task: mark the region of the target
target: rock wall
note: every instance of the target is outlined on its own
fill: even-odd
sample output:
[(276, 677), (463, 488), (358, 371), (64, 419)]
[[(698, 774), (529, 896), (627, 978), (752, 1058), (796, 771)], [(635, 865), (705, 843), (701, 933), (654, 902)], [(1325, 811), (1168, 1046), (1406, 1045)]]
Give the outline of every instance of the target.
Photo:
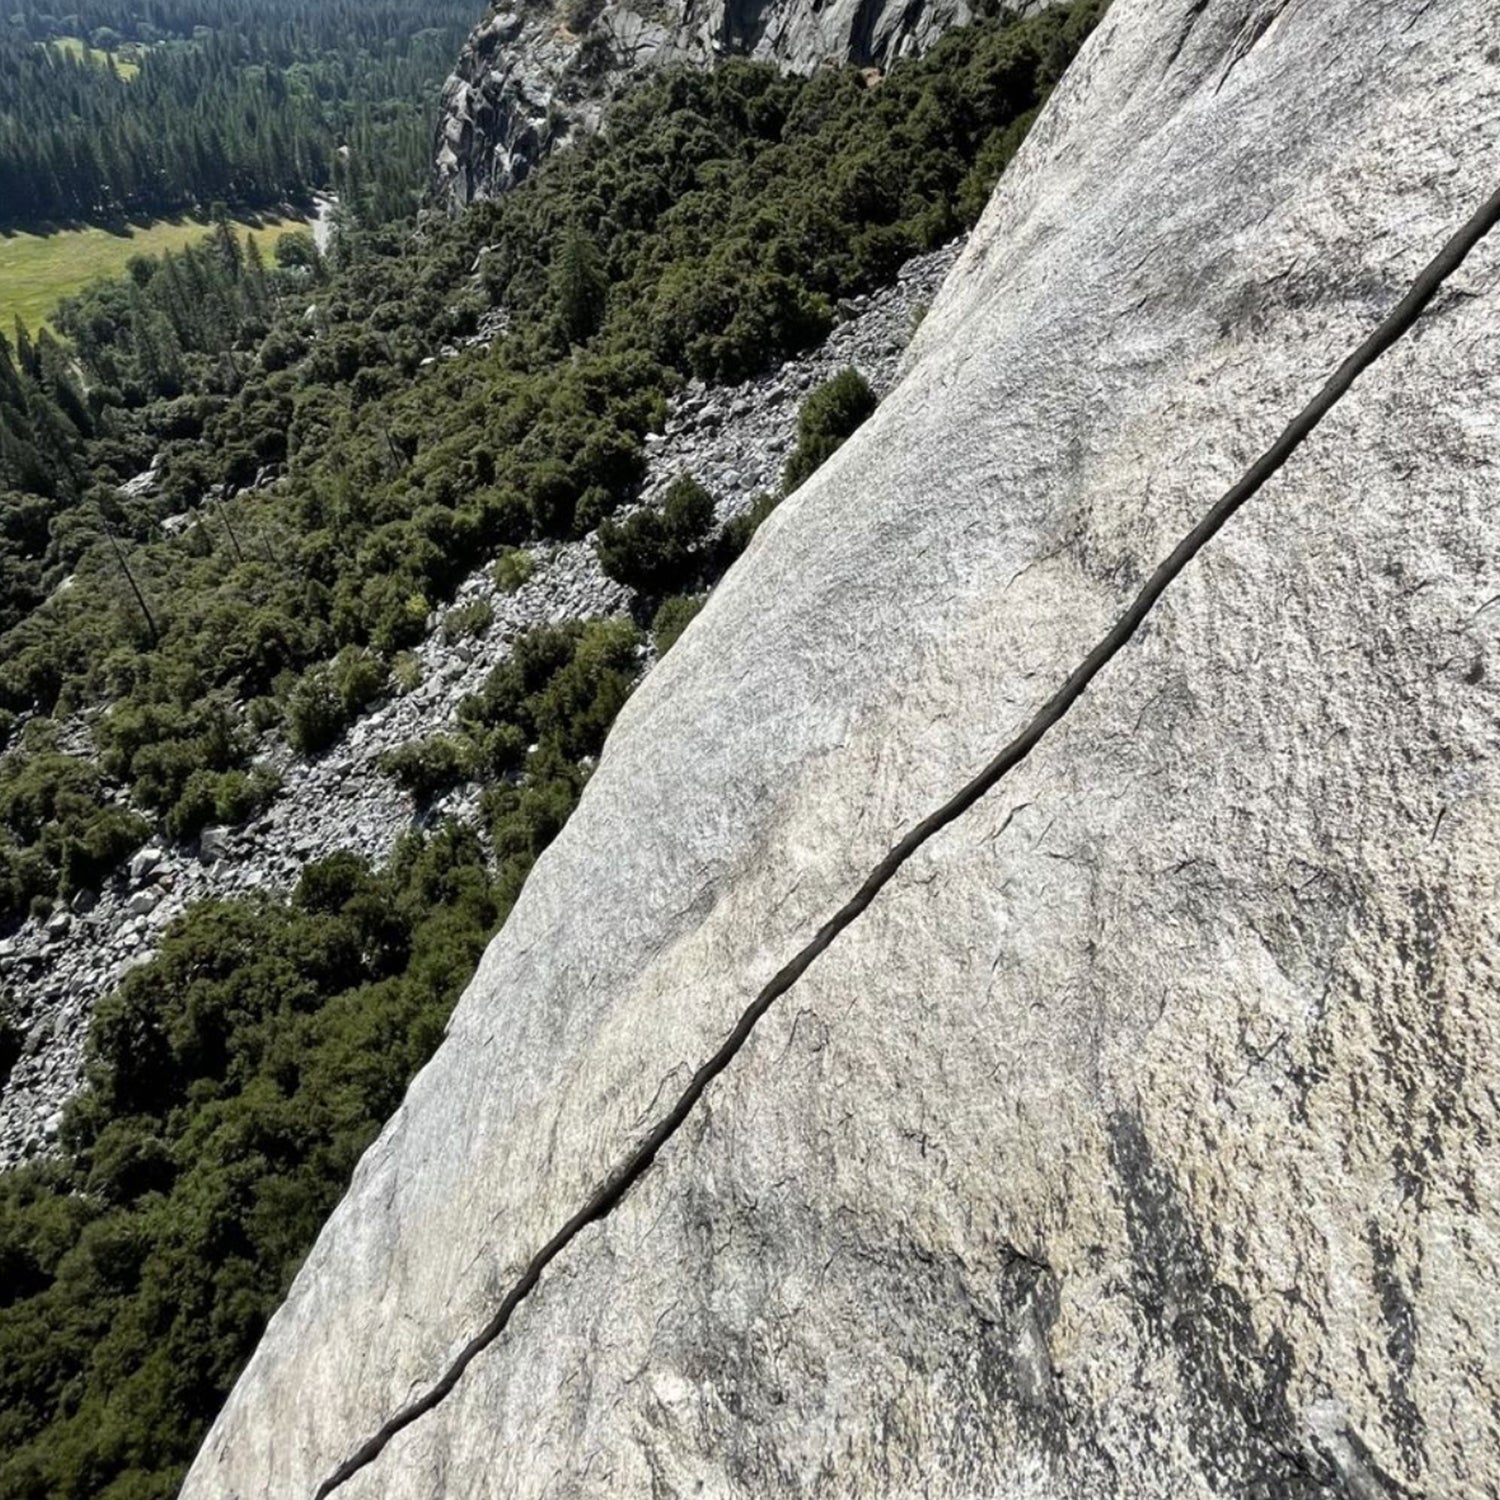
[[(448, 1395), (338, 1491), (343, 1497), (815, 1496), (1466, 1498), (1500, 1492), (1500, 1182), (1496, 1153), (1500, 1083), (1500, 606), (1498, 237), (1488, 239), (1438, 301), (1170, 592), (1142, 632), (1016, 775), (925, 849), (771, 1012), (623, 1203), (582, 1231)], [(622, 714), (576, 816), (541, 862), (454, 1016), (448, 1039), (362, 1165), (197, 1459), (187, 1497), (309, 1497), (335, 1464), (444, 1372), (527, 1262), (662, 1113), (763, 983), (849, 895), (899, 835), (975, 772), (1055, 688), (1177, 538), (1246, 467), (1496, 184), (1500, 67), (1489, 0), (1118, 0), (1049, 105), (918, 335), (912, 370), (856, 438), (783, 508)]]
[[(498, 590), (488, 563), (458, 588), (455, 606), (487, 601), (495, 623), (479, 638), (448, 642), (438, 617), (416, 654), (423, 680), (414, 690), (377, 704), (328, 752), (314, 759), (296, 756), (275, 733), (268, 735), (257, 761), (279, 772), (283, 787), (271, 806), (246, 829), (211, 829), (191, 843), (153, 842), (101, 891), (81, 893), (73, 908), (0, 937), (0, 1012), (22, 1032), (21, 1054), (0, 1083), (0, 1169), (53, 1149), (65, 1105), (79, 1086), (89, 1025), (96, 1003), (132, 968), (149, 960), (166, 925), (194, 901), (292, 890), (305, 865), (343, 848), (382, 861), (409, 827), (447, 812), (473, 812), (478, 788), (462, 787), (430, 808), (417, 809), (376, 766), (381, 753), (456, 726), (457, 705), (506, 657), (516, 636), (541, 624), (624, 613), (628, 593), (602, 574), (591, 537), (571, 544), (535, 546), (533, 574), (514, 595)], [(650, 505), (681, 472), (692, 473), (711, 490), (720, 523), (748, 509), (758, 491), (774, 489), (794, 443), (797, 417), (804, 395), (848, 365), (859, 369), (881, 395), (890, 388), (916, 322), (959, 252), (956, 244), (904, 265), (892, 286), (848, 304), (825, 344), (770, 374), (729, 388), (692, 383), (674, 400), (664, 433), (652, 435), (641, 502)], [(92, 742), (85, 724), (75, 722), (73, 752), (88, 755)]]
[[(776, 62), (787, 69), (808, 73), (829, 62), (879, 66), (928, 48), (946, 30), (974, 19), (968, 0), (828, 0), (712, 0), (705, 6), (689, 0), (515, 0), (490, 11), (471, 36), (443, 92), (434, 148), (434, 185), (437, 196), (457, 207), (503, 192), (521, 180), (559, 138), (596, 128), (607, 100), (644, 75), (675, 64), (705, 68), (730, 55)], [(1041, 9), (1052, 0), (1021, 0), (1005, 7), (1018, 15)]]

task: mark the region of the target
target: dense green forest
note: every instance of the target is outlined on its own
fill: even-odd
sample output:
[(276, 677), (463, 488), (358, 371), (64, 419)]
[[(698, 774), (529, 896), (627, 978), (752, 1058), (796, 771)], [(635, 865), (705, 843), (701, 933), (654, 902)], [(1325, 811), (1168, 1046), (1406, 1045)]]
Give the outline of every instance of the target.
[(0, 16), (0, 229), (74, 222), (113, 224), (226, 204), (235, 209), (262, 208), (335, 186), (363, 219), (382, 220), (410, 213), (425, 180), (437, 92), (474, 18), (474, 0), (427, 0), (415, 7), (391, 0), (148, 0), (92, 0), (87, 9), (58, 16), (19, 0), (7, 0)]
[[(314, 752), (371, 702), (400, 688), (402, 655), (464, 574), (491, 559), (520, 575), (516, 544), (599, 531), (601, 562), (635, 593), (635, 618), (534, 630), (462, 707), (453, 733), (397, 751), (385, 768), (422, 798), (461, 776), (484, 785), (480, 824), (410, 836), (384, 870), (342, 855), (308, 868), (291, 902), (215, 902), (192, 909), (96, 1015), (88, 1089), (68, 1110), (59, 1158), (0, 1175), (0, 1500), (167, 1497), (362, 1152), (438, 1040), (449, 1009), (536, 857), (564, 822), (636, 674), (645, 631), (665, 650), (777, 497), (717, 531), (710, 496), (684, 475), (659, 509), (615, 516), (638, 493), (649, 434), (685, 377), (738, 378), (815, 342), (830, 328), (836, 299), (876, 287), (908, 256), (944, 242), (974, 219), (1041, 102), (1103, 7), (1086, 1), (1023, 23), (975, 25), (874, 82), (854, 70), (795, 80), (750, 63), (662, 78), (615, 108), (607, 133), (551, 159), (521, 190), (455, 218), (350, 230), (326, 264), (308, 248), (269, 270), (223, 224), (207, 248), (137, 265), (63, 309), (61, 335), (0, 346), (0, 571), (10, 605), (0, 642), (0, 910), (13, 920), (97, 880), (158, 821), (176, 835), (256, 807), (255, 736), (272, 726)], [(869, 390), (846, 374), (807, 401), (788, 482), (808, 474), (870, 410)], [(505, 335), (442, 360), (431, 357), (496, 306), (509, 318)], [(91, 712), (90, 756), (60, 750), (58, 721)], [(117, 487), (158, 456), (161, 493), (130, 500)]]

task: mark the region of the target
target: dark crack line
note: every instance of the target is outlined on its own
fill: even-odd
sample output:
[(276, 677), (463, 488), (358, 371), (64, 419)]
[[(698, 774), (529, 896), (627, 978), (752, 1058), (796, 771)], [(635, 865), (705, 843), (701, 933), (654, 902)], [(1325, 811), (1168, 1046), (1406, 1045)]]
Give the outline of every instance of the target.
[(394, 1414), (319, 1485), (314, 1500), (323, 1500), (373, 1461), (397, 1434), (439, 1405), (455, 1387), (470, 1363), (503, 1333), (515, 1311), (537, 1285), (543, 1272), (586, 1227), (607, 1217), (650, 1168), (661, 1149), (682, 1126), (710, 1084), (732, 1062), (768, 1010), (872, 903), (881, 890), (926, 842), (969, 810), (1027, 756), (1080, 698), (1098, 673), (1131, 639), (1167, 588), (1237, 511), (1273, 477), (1350, 388), (1358, 376), (1410, 330), (1439, 289), (1500, 219), (1500, 193), (1498, 189), (1422, 271), (1400, 303), (1344, 362), (1271, 446), (1178, 544), (1154, 572), (1119, 619), (1029, 723), (974, 779), (907, 833), (878, 864), (857, 891), (759, 993), (722, 1044), (696, 1072), (674, 1106), (616, 1168), (584, 1205), (536, 1252), (485, 1326), (466, 1344), (436, 1383), (423, 1395)]
[(1183, 26), (1162, 70), (1163, 77), (1168, 74), (1182, 52), (1198, 20), (1206, 8), (1209, 0), (1192, 0), (1185, 15)]

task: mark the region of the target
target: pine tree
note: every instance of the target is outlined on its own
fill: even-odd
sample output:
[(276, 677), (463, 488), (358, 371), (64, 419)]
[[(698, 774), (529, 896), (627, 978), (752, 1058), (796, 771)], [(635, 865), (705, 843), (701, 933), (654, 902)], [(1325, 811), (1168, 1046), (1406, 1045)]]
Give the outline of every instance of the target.
[(239, 281), (243, 268), (243, 251), (237, 234), (230, 220), (227, 205), (220, 201), (213, 204), (211, 212), (213, 221), (212, 239), (223, 270), (232, 281)]
[(565, 335), (571, 344), (582, 344), (596, 331), (602, 319), (607, 295), (607, 284), (596, 245), (575, 222), (564, 233), (553, 263), (553, 283)]
[(270, 311), (271, 295), (266, 266), (258, 242), (253, 235), (246, 235), (246, 242), (243, 283), (247, 307), (263, 316)]
[(16, 364), (19, 369), (34, 380), (38, 377), (40, 370), (36, 357), (33, 344), (26, 326), (18, 313), (15, 320), (16, 343)]

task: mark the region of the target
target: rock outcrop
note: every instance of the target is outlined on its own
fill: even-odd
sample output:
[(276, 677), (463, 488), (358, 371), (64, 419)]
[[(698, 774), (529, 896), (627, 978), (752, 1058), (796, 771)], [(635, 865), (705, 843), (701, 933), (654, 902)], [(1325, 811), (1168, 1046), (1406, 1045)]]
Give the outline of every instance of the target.
[[(882, 68), (898, 57), (922, 52), (948, 28), (968, 23), (976, 13), (967, 0), (917, 0), (916, 4), (874, 0), (773, 0), (713, 0), (704, 7), (687, 0), (508, 0), (490, 11), (471, 36), (443, 92), (434, 150), (434, 185), (437, 196), (457, 207), (501, 193), (525, 178), (536, 161), (563, 137), (596, 129), (608, 100), (643, 76), (671, 65), (706, 67), (733, 55), (771, 61), (790, 71), (811, 72), (824, 65), (852, 63)], [(1041, 9), (1052, 0), (1022, 0), (1004, 7), (1019, 16)]]
[[(578, 1235), (448, 1395), (338, 1491), (343, 1497), (897, 1495), (1023, 1497), (1475, 1497), (1500, 1490), (1500, 1184), (1496, 1164), (1500, 1062), (1500, 700), (1498, 236), (1490, 236), (1438, 301), (1170, 592), (1141, 634), (1019, 771), (921, 852), (766, 1018), (625, 1200)], [(212, 1432), (184, 1490), (190, 1500), (310, 1496), (335, 1465), (444, 1373), (527, 1263), (662, 1115), (764, 982), (854, 890), (898, 836), (974, 773), (1056, 687), (1160, 559), (1397, 300), (1425, 260), (1496, 186), (1500, 66), (1489, 0), (1118, 0), (1039, 121), (917, 337), (912, 370), (858, 435), (778, 514), (622, 714), (576, 816), (543, 859), (455, 1014), (448, 1039), (362, 1165)]]

